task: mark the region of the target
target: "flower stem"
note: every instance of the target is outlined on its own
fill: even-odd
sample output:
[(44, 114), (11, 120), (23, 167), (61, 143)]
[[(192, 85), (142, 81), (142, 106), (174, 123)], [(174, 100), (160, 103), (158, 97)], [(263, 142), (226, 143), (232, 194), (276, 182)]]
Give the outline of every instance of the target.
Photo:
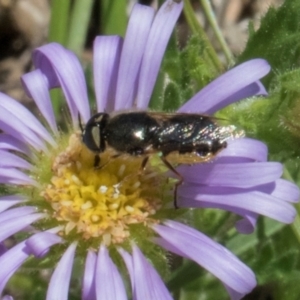
[(49, 28), (49, 33), (48, 38), (50, 42), (54, 41), (59, 43), (65, 46), (68, 29), (69, 19), (69, 12), (71, 0), (63, 0), (65, 1), (57, 0), (53, 0), (51, 3), (51, 18)]
[(117, 34), (121, 36), (125, 36), (125, 30), (127, 25), (128, 18), (126, 13), (127, 5), (128, 0), (120, 0), (116, 1), (106, 0), (101, 0), (101, 32), (106, 35)]
[(213, 10), (211, 4), (209, 0), (200, 0), (201, 3), (208, 21), (211, 26), (220, 45), (224, 53), (226, 58), (229, 65), (234, 65), (234, 59), (230, 49), (229, 48), (224, 38), (217, 21)]
[(199, 35), (202, 40), (205, 44), (207, 53), (213, 64), (218, 72), (222, 72), (224, 68), (220, 60), (219, 59), (217, 54), (210, 42), (205, 32), (195, 16), (195, 14), (189, 0), (184, 0), (184, 14), (192, 32), (195, 34)]
[(89, 24), (91, 12), (93, 5), (94, 0), (87, 0), (83, 1), (81, 0), (77, 0), (74, 4), (70, 21), (70, 24), (66, 46), (73, 51), (79, 56), (82, 52), (86, 38), (87, 30)]
[(291, 225), (293, 231), (299, 243), (300, 243), (300, 218), (298, 214), (297, 214), (295, 219), (293, 223)]

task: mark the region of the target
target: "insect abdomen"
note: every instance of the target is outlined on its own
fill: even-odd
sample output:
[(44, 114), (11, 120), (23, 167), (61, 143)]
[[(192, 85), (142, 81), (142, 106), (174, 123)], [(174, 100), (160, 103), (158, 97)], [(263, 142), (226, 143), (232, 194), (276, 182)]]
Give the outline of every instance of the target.
[(216, 133), (217, 128), (219, 127), (210, 117), (199, 115), (192, 115), (190, 114), (186, 115), (175, 115), (164, 122), (157, 134), (157, 140), (155, 145), (165, 156), (174, 151), (177, 151), (181, 154), (194, 152), (201, 156), (205, 156), (210, 153), (214, 154), (226, 147), (226, 142), (220, 141)]

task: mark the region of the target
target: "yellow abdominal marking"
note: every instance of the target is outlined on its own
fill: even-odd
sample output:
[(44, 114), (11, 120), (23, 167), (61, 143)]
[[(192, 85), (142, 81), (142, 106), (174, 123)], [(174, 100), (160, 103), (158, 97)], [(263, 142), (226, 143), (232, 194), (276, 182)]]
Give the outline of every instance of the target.
[(101, 165), (105, 167), (94, 169), (94, 162), (95, 154), (91, 152), (83, 145), (79, 134), (71, 134), (68, 147), (55, 158), (52, 166), (53, 176), (49, 185), (43, 190), (42, 195), (50, 204), (53, 210), (52, 216), (64, 226), (64, 236), (72, 232), (81, 235), (84, 240), (96, 238), (107, 245), (114, 243), (122, 243), (130, 234), (130, 224), (141, 223), (146, 226), (156, 222), (152, 217), (161, 206), (161, 182), (166, 182), (166, 178), (160, 174), (149, 163), (144, 171), (141, 170), (142, 158), (123, 156), (110, 159), (111, 154), (107, 152), (101, 154)]

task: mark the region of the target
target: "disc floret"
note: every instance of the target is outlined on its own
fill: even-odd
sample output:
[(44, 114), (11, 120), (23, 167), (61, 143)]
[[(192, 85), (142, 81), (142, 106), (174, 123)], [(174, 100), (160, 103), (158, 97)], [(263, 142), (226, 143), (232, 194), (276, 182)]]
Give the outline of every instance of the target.
[(95, 154), (89, 151), (82, 143), (80, 134), (71, 134), (68, 146), (55, 157), (52, 164), (52, 178), (41, 194), (50, 204), (52, 211), (51, 216), (64, 226), (64, 234), (67, 235), (72, 231), (82, 236), (84, 240), (95, 238), (108, 245), (112, 243), (117, 244), (124, 242), (130, 235), (130, 224), (140, 223), (146, 226), (158, 222), (152, 217), (162, 205), (162, 189), (158, 186), (167, 181), (163, 174), (159, 175), (156, 169), (149, 164), (145, 170), (141, 170), (142, 158), (123, 156), (112, 159), (109, 151), (101, 155), (101, 166), (97, 168), (93, 166)]

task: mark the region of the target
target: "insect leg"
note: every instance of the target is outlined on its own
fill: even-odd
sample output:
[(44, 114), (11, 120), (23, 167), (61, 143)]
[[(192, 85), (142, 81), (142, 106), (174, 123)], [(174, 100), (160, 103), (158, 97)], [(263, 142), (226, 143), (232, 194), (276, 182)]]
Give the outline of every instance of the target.
[(118, 158), (118, 157), (122, 155), (120, 154), (116, 154), (110, 157), (109, 158), (103, 165), (100, 165), (100, 160), (101, 162), (100, 155), (98, 154), (95, 155), (94, 164), (94, 168), (97, 169), (101, 169), (107, 165), (108, 164), (109, 164), (112, 159)]
[(138, 176), (142, 174), (145, 170), (145, 168), (149, 160), (149, 156), (145, 156), (147, 157), (144, 157), (142, 161), (139, 169), (137, 173), (135, 173), (128, 175), (123, 179), (124, 181), (129, 179), (133, 177), (134, 176)]
[(182, 184), (183, 180), (183, 179), (182, 175), (178, 172), (176, 170), (164, 156), (161, 156), (160, 158), (163, 163), (175, 174), (177, 175), (179, 180), (176, 182), (174, 192), (174, 206), (177, 210), (179, 208), (177, 204), (177, 191), (178, 187)]
[(94, 167), (95, 169), (99, 169), (100, 167), (100, 161), (101, 163), (100, 155), (98, 154), (96, 154), (94, 158)]
[(82, 134), (84, 131), (84, 130), (81, 119), (80, 113), (78, 113), (78, 123)]

